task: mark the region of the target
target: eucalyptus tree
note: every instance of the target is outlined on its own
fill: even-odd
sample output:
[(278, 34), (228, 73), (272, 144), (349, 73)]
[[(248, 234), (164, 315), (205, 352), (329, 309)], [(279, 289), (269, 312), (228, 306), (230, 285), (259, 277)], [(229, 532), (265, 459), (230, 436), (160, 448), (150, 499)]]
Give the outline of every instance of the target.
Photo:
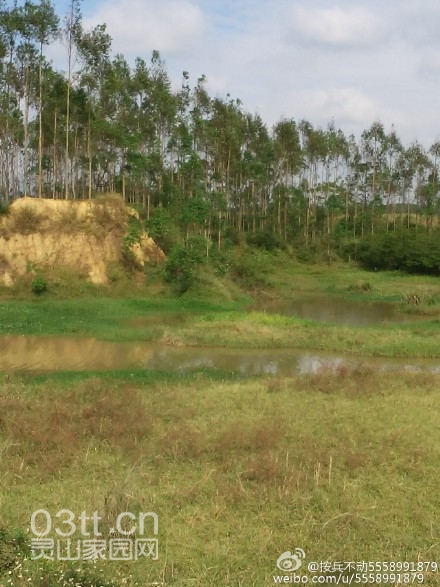
[(95, 135), (97, 129), (96, 120), (104, 118), (105, 114), (102, 110), (101, 95), (105, 77), (110, 66), (109, 55), (111, 44), (111, 36), (107, 33), (105, 25), (98, 25), (89, 31), (80, 30), (77, 40), (78, 52), (81, 63), (79, 86), (85, 89), (87, 96), (87, 101), (85, 105), (87, 112), (86, 129), (86, 146), (88, 198), (92, 198), (93, 182), (93, 148), (98, 139)]
[[(260, 231), (266, 229), (271, 204), (274, 173), (274, 157), (273, 142), (269, 134), (267, 127), (259, 115), (246, 114), (246, 133), (244, 137), (244, 145), (241, 189), (245, 188), (242, 195), (248, 198), (239, 197), (244, 205), (243, 210), (248, 219), (252, 217), (252, 232), (255, 232), (258, 218)], [(274, 226), (279, 218), (279, 230), (281, 234), (281, 212), (280, 207), (274, 214)]]
[(310, 235), (314, 239), (316, 235), (316, 225), (317, 215), (318, 193), (319, 189), (318, 182), (319, 169), (323, 164), (327, 155), (328, 147), (324, 131), (320, 128), (316, 129), (307, 121), (302, 120), (299, 126), (302, 137), (302, 146), (304, 154), (305, 167), (308, 171), (306, 181), (304, 184), (307, 188), (308, 201), (304, 229), (304, 238), (307, 245)]
[(407, 209), (408, 227), (410, 223), (410, 208), (409, 203), (412, 194), (415, 207), (415, 228), (418, 229), (418, 216), (422, 206), (424, 194), (423, 189), (424, 184), (428, 181), (431, 168), (431, 163), (423, 147), (419, 142), (414, 141), (407, 150), (407, 154), (410, 166), (410, 171), (412, 175), (412, 181), (411, 190), (408, 194), (407, 198), (408, 204)]
[(396, 228), (396, 195), (398, 191), (398, 183), (399, 175), (397, 165), (399, 157), (403, 150), (403, 146), (393, 127), (391, 132), (385, 136), (384, 145), (384, 173), (386, 181), (386, 223), (387, 229), (389, 228), (391, 211), (392, 209), (393, 225), (394, 231)]
[[(431, 146), (429, 150), (429, 154), (431, 158), (432, 168), (431, 174), (430, 189), (432, 195), (433, 205), (433, 215), (439, 214), (438, 213), (439, 198), (440, 186), (439, 178), (440, 172), (440, 142), (436, 140)], [(431, 227), (432, 229), (432, 222)]]
[(68, 66), (67, 75), (66, 114), (65, 123), (65, 175), (64, 179), (65, 187), (65, 198), (68, 199), (70, 191), (70, 160), (69, 145), (70, 123), (70, 111), (71, 107), (70, 100), (73, 77), (73, 72), (76, 61), (76, 49), (82, 28), (81, 0), (70, 0), (68, 12), (64, 19), (64, 27), (62, 31), (62, 36), (67, 48), (67, 62)]
[(149, 217), (153, 196), (161, 202), (167, 163), (167, 147), (172, 134), (177, 112), (177, 100), (171, 89), (171, 83), (165, 65), (158, 51), (153, 51), (148, 69), (143, 60), (137, 60), (132, 80), (132, 86), (137, 97), (136, 101), (137, 115), (136, 113), (137, 126), (141, 139), (140, 149), (146, 160), (146, 174), (144, 178), (143, 195), (143, 204), (147, 209), (147, 217)]
[[(275, 185), (274, 194), (277, 204), (278, 229), (281, 230), (281, 207), (283, 210), (283, 220), (284, 228), (283, 233), (285, 242), (287, 239), (287, 228), (289, 212), (292, 198), (298, 190), (294, 190), (295, 186), (298, 187), (298, 173), (303, 164), (303, 156), (300, 143), (298, 127), (294, 119), (282, 120), (277, 123), (273, 129), (274, 167), (274, 179)], [(301, 226), (301, 215), (299, 208), (298, 213), (298, 225)]]
[(398, 198), (400, 206), (400, 212), (401, 226), (403, 227), (405, 215), (402, 210), (406, 210), (406, 227), (409, 228), (410, 224), (410, 210), (412, 189), (415, 170), (411, 147), (404, 149), (399, 153), (396, 164), (397, 190)]
[(29, 126), (29, 116), (30, 108), (35, 105), (35, 102), (31, 86), (35, 86), (32, 79), (36, 73), (34, 67), (37, 53), (35, 48), (25, 35), (23, 40), (18, 46), (16, 52), (17, 92), (22, 105), (23, 119), (23, 140), (21, 168), (22, 184), (24, 196), (29, 196), (29, 165), (30, 149)]
[(28, 28), (31, 40), (38, 45), (38, 97), (37, 101), (38, 115), (38, 160), (37, 193), (38, 197), (42, 198), (43, 153), (43, 126), (42, 122), (43, 100), (43, 78), (44, 56), (44, 48), (59, 37), (59, 18), (56, 13), (53, 3), (49, 0), (41, 0), (37, 5), (27, 0), (24, 7), (25, 15), (25, 21)]
[(2, 182), (2, 190), (5, 196), (9, 197), (11, 193), (19, 191), (19, 177), (18, 144), (21, 140), (22, 128), (22, 115), (18, 91), (19, 84), (16, 66), (16, 52), (20, 39), (22, 28), (22, 12), (15, 1), (12, 7), (8, 7), (4, 2), (1, 6), (0, 19), (0, 32), (1, 80), (1, 131), (2, 138), (1, 142)]
[(50, 195), (53, 199), (61, 197), (64, 192), (63, 174), (64, 150), (63, 145), (65, 138), (65, 111), (67, 88), (65, 77), (59, 72), (53, 69), (49, 63), (45, 62), (42, 69), (42, 93), (44, 98), (42, 102), (41, 124), (42, 128), (42, 155), (43, 195)]
[(370, 189), (371, 233), (374, 234), (375, 226), (375, 208), (380, 207), (382, 203), (383, 188), (382, 181), (383, 157), (385, 149), (386, 137), (384, 128), (382, 122), (374, 122), (369, 129), (365, 130), (361, 135), (362, 143), (362, 149), (365, 159), (365, 161), (368, 165), (370, 170), (369, 179)]
[[(130, 170), (129, 163), (127, 167), (126, 154), (130, 151), (134, 151), (138, 142), (138, 138), (136, 134), (136, 113), (133, 102), (134, 98), (131, 86), (132, 78), (130, 66), (122, 54), (117, 54), (110, 62), (101, 89), (101, 104), (103, 115), (96, 120), (96, 132), (100, 139), (101, 148), (96, 155), (97, 172), (97, 188), (103, 191), (113, 191), (117, 189), (125, 194), (125, 185), (126, 175)], [(135, 198), (137, 194), (133, 193), (130, 197)]]
[[(349, 193), (353, 201), (352, 220), (353, 228), (353, 238), (356, 240), (360, 228), (360, 236), (364, 236), (365, 222), (365, 213), (367, 205), (367, 201), (369, 165), (365, 160), (362, 150), (362, 143), (359, 145), (354, 136), (355, 135), (351, 135), (348, 140), (348, 150), (346, 185), (347, 187), (345, 205), (345, 215), (346, 231), (348, 231), (350, 211), (350, 202)], [(359, 213), (359, 206), (361, 210)]]
[[(344, 206), (343, 171), (342, 167), (348, 156), (348, 145), (346, 137), (340, 129), (336, 129), (332, 121), (326, 129), (324, 139), (325, 139), (326, 147), (323, 153), (322, 168), (324, 202), (324, 206), (326, 213), (327, 235), (330, 235), (333, 229), (334, 220), (337, 214), (343, 212)], [(328, 247), (330, 241), (328, 239)]]
[(207, 124), (207, 132), (209, 133), (210, 149), (213, 158), (211, 183), (214, 190), (223, 194), (226, 201), (226, 220), (240, 231), (243, 227), (239, 219), (244, 215), (240, 200), (243, 181), (243, 173), (242, 162), (246, 129), (245, 117), (241, 109), (241, 101), (231, 99), (228, 95), (225, 101), (216, 97), (211, 104), (212, 113)]

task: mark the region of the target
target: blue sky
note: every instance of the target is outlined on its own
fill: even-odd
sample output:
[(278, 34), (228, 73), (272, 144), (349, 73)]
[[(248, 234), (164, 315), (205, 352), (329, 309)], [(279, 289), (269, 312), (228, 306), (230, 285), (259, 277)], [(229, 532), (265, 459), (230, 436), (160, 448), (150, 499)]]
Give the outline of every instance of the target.
[[(86, 27), (105, 22), (113, 39), (114, 51), (123, 53), (129, 61), (139, 55), (148, 61), (154, 48), (159, 50), (176, 87), (180, 83), (182, 70), (188, 71), (194, 84), (201, 73), (207, 76), (209, 93), (223, 97), (228, 93), (242, 101), (246, 110), (259, 113), (268, 124), (273, 124), (282, 117), (306, 118), (316, 126), (324, 126), (331, 120), (347, 134), (359, 134), (375, 120), (380, 120), (389, 131), (394, 123), (398, 133), (407, 144), (416, 138), (428, 146), (440, 137), (440, 83), (440, 37), (437, 30), (440, 19), (440, 2), (436, 0), (362, 0), (358, 2), (351, 0), (265, 0), (93, 0), (84, 0), (82, 7)], [(66, 11), (69, 2), (58, 0), (56, 5), (60, 15)]]

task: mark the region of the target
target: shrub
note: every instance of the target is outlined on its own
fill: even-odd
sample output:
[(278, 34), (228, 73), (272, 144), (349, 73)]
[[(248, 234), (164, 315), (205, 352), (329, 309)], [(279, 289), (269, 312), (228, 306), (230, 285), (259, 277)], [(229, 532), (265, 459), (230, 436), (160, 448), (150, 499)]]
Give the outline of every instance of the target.
[(197, 248), (192, 249), (188, 249), (180, 245), (176, 245), (171, 251), (163, 271), (164, 280), (172, 285), (179, 296), (186, 291), (193, 285), (195, 278), (195, 270), (197, 266), (202, 263), (203, 258)]
[(373, 291), (373, 287), (370, 282), (363, 281), (365, 282), (359, 282), (350, 284), (348, 287), (348, 291), (352, 293), (368, 293)]
[(32, 208), (28, 207), (24, 207), (15, 212), (14, 218), (15, 230), (20, 233), (24, 235), (31, 234), (39, 231), (41, 223), (41, 218)]
[(152, 237), (157, 245), (163, 250), (165, 254), (168, 254), (179, 241), (179, 233), (169, 213), (165, 208), (160, 207), (154, 209), (151, 214), (149, 219), (145, 221), (145, 227), (150, 237)]
[(264, 249), (268, 251), (274, 251), (277, 249), (285, 249), (286, 247), (285, 243), (274, 232), (270, 230), (263, 231), (259, 231), (254, 234), (247, 235), (247, 240), (248, 244)]
[(32, 282), (31, 286), (33, 294), (40, 295), (43, 293), (47, 290), (47, 283), (43, 276), (37, 276)]
[(4, 216), (8, 214), (9, 212), (9, 204), (5, 201), (0, 201), (0, 216)]
[(25, 554), (27, 554), (29, 550), (25, 535), (22, 531), (18, 531), (11, 533), (0, 527), (0, 576), (12, 570), (16, 565), (17, 559), (23, 558)]
[(142, 227), (140, 221), (135, 217), (131, 216), (128, 223), (127, 230), (122, 242), (122, 258), (124, 266), (131, 271), (133, 270), (140, 269), (139, 263), (132, 249), (133, 245), (141, 243)]
[(257, 257), (244, 257), (244, 256), (231, 262), (231, 271), (233, 279), (238, 282), (244, 287), (248, 289), (253, 289), (270, 286), (270, 283), (262, 275), (262, 264)]

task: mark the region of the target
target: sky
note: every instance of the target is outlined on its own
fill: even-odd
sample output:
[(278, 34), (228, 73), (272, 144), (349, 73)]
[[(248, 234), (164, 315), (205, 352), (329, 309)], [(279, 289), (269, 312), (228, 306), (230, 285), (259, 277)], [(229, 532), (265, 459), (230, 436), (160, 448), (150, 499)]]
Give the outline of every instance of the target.
[[(132, 64), (137, 56), (149, 61), (153, 50), (158, 50), (164, 60), (175, 89), (180, 85), (183, 71), (188, 71), (193, 86), (203, 73), (207, 78), (207, 88), (211, 96), (238, 98), (246, 111), (259, 114), (270, 127), (282, 118), (306, 119), (316, 127), (325, 127), (331, 121), (347, 135), (354, 133), (357, 137), (376, 120), (382, 122), (388, 132), (394, 128), (406, 145), (417, 139), (428, 147), (440, 137), (440, 38), (437, 27), (440, 22), (440, 1), (431, 0), (301, 0), (84, 0), (82, 4), (83, 22), (87, 28), (104, 22), (113, 40), (113, 53), (122, 53)], [(56, 0), (57, 12), (63, 15), (67, 10), (67, 0)]]

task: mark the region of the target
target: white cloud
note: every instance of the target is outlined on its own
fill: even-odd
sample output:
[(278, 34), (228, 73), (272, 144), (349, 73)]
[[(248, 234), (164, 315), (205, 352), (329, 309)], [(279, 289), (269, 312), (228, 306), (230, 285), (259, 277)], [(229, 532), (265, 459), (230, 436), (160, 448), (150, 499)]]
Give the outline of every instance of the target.
[(113, 0), (109, 2), (103, 2), (98, 6), (94, 16), (84, 23), (88, 26), (93, 26), (99, 23), (106, 23), (108, 32), (113, 37), (113, 48), (117, 53), (141, 55), (150, 52), (154, 49), (171, 54), (190, 49), (203, 33), (206, 25), (204, 14), (198, 6), (187, 0), (126, 0), (122, 2)]
[(388, 130), (393, 123), (405, 144), (416, 138), (428, 144), (440, 131), (437, 113), (440, 89), (436, 81), (440, 72), (440, 38), (437, 33), (440, 5), (438, 0), (407, 0), (403, 2), (379, 0), (278, 0), (271, 2), (260, 0), (125, 0), (98, 0), (99, 4), (92, 9), (95, 0), (90, 0), (88, 13), (94, 15), (84, 22), (88, 26), (105, 22), (114, 40), (113, 51), (123, 53), (132, 64), (135, 56), (147, 57), (154, 48), (159, 50), (175, 87), (179, 87), (183, 70), (190, 71), (190, 84), (195, 85), (198, 75), (207, 74), (209, 94), (242, 99), (244, 110), (259, 112), (270, 126), (283, 117), (306, 118), (314, 125), (326, 126), (331, 119), (347, 134), (352, 132), (358, 135), (376, 119), (380, 119)]
[(340, 125), (353, 125), (362, 124), (367, 125), (372, 121), (379, 117), (379, 110), (374, 100), (364, 93), (355, 88), (330, 88), (332, 89), (309, 90), (299, 92), (292, 98), (296, 109), (304, 112), (304, 116), (308, 118), (312, 121), (324, 121), (326, 123), (333, 119)]
[(361, 6), (348, 6), (344, 8), (336, 6), (328, 8), (317, 8), (296, 6), (293, 11), (295, 29), (308, 40), (322, 44), (343, 48), (369, 45), (383, 36), (386, 28), (382, 19), (365, 7)]

